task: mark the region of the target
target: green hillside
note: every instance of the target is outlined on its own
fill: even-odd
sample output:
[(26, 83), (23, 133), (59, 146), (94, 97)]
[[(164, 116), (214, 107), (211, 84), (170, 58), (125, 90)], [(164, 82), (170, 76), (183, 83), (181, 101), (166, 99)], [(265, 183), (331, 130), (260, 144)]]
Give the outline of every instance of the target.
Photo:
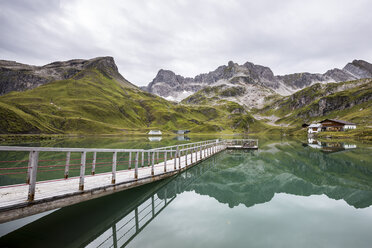
[(297, 92), (290, 96), (281, 98), (261, 109), (256, 109), (253, 113), (265, 116), (275, 115), (280, 118), (275, 123), (280, 124), (285, 123), (295, 127), (305, 123), (322, 120), (326, 118), (331, 118), (340, 119), (353, 122), (363, 126), (372, 126), (372, 79), (362, 79), (353, 81), (340, 83), (316, 84)]
[(55, 81), (25, 92), (12, 92), (0, 97), (0, 117), (0, 133), (95, 133), (104, 134), (111, 133), (144, 132), (150, 129), (160, 129), (164, 131), (169, 131), (177, 129), (189, 129), (194, 132), (244, 132), (249, 125), (250, 130), (262, 130), (263, 126), (249, 114), (243, 111), (240, 105), (226, 101), (215, 106), (201, 105), (196, 106), (175, 104), (153, 95), (142, 91), (130, 84), (119, 82), (98, 68), (90, 68), (78, 73), (72, 78), (67, 80)]

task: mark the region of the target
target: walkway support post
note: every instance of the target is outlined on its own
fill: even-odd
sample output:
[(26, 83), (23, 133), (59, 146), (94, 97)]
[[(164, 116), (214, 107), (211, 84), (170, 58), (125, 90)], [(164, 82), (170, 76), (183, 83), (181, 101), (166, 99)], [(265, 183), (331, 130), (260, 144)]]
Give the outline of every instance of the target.
[(80, 173), (79, 186), (79, 190), (84, 190), (84, 179), (85, 173), (86, 157), (86, 152), (84, 151), (82, 152), (81, 153), (81, 160)]
[(29, 159), (30, 157), (29, 164), (30, 164), (29, 169), (30, 173), (29, 178), (30, 178), (29, 183), (28, 201), (33, 201), (35, 196), (36, 183), (37, 177), (37, 172), (38, 162), (39, 152), (37, 151), (31, 151), (30, 154)]
[(112, 177), (111, 184), (115, 184), (116, 182), (116, 177), (117, 161), (117, 152), (115, 152), (113, 153), (112, 166)]
[(69, 170), (70, 162), (71, 152), (67, 152), (66, 157), (66, 163), (65, 167), (64, 178), (67, 179), (69, 175)]

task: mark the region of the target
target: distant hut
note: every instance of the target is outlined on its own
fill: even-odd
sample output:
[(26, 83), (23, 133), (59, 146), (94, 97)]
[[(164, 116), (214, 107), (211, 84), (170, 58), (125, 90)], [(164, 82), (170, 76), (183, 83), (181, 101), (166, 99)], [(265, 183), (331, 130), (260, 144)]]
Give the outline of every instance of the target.
[(343, 131), (351, 129), (356, 129), (356, 124), (354, 123), (349, 122), (340, 120), (332, 119), (326, 119), (320, 122), (319, 122), (322, 126), (321, 132), (322, 131)]
[(318, 123), (314, 124), (310, 124), (308, 127), (308, 132), (309, 134), (316, 133), (320, 132), (321, 130), (322, 124)]
[(149, 135), (162, 135), (162, 132), (159, 130), (150, 130), (148, 134)]

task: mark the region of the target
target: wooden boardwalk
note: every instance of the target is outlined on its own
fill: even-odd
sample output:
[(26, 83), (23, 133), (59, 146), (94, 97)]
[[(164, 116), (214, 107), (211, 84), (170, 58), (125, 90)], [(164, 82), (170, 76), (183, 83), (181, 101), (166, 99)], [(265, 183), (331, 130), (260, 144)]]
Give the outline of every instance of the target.
[[(26, 151), (30, 152), (28, 164), (28, 184), (14, 185), (8, 185), (0, 187), (0, 223), (21, 217), (87, 200), (98, 197), (118, 191), (138, 186), (172, 176), (228, 148), (227, 145), (237, 147), (242, 146), (242, 140), (237, 141), (214, 140), (202, 142), (192, 143), (149, 150), (97, 149), (59, 148), (42, 148), (0, 147), (0, 151)], [(38, 154), (42, 152), (54, 152), (62, 152), (67, 154), (66, 165), (66, 170), (68, 173), (70, 156), (70, 152), (81, 152), (80, 176), (67, 178), (63, 178), (36, 182), (37, 174)], [(90, 152), (96, 154), (96, 152), (105, 152), (113, 154), (112, 161), (112, 171), (104, 173), (85, 175), (86, 153)], [(132, 153), (134, 158), (134, 168), (117, 171), (117, 153), (129, 153), (130, 161)], [(148, 154), (149, 162), (149, 166), (141, 167), (141, 162), (140, 158), (142, 153), (142, 166), (144, 159), (144, 153)], [(159, 162), (159, 156), (164, 160)]]

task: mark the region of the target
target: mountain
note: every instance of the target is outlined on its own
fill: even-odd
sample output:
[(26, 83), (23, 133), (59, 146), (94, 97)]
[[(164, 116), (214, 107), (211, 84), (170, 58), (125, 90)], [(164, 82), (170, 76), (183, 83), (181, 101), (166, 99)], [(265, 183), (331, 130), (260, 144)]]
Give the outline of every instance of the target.
[[(333, 83), (313, 83), (314, 78), (337, 78), (341, 81), (352, 77), (370, 77), (371, 65), (363, 61), (354, 61), (341, 70), (335, 69), (323, 75), (306, 74), (289, 76), (284, 79), (280, 76), (274, 76), (269, 68), (249, 63), (241, 65), (231, 62), (226, 66), (222, 66), (213, 72), (199, 75), (193, 79), (178, 76), (169, 71), (161, 70), (150, 88), (157, 90), (197, 92), (176, 103), (144, 91), (127, 81), (119, 72), (112, 57), (100, 57), (88, 60), (72, 60), (61, 62), (56, 62), (40, 67), (5, 61), (1, 61), (0, 83), (4, 94), (0, 96), (0, 130), (0, 134), (47, 133), (120, 133), (137, 132), (144, 133), (151, 129), (160, 129), (166, 132), (181, 129), (188, 129), (195, 133), (234, 132), (242, 133), (248, 131), (277, 133), (282, 132), (282, 126), (298, 127), (304, 122), (309, 122), (326, 117), (339, 118), (355, 122), (363, 126), (372, 126), (372, 79), (359, 79), (347, 82)], [(293, 89), (305, 87), (286, 97), (277, 93), (284, 89)], [(204, 82), (197, 85), (196, 81)]]
[(6, 134), (14, 133), (123, 133), (139, 131), (143, 133), (150, 129), (160, 129), (165, 132), (180, 129), (189, 129), (193, 132), (220, 132), (226, 130), (234, 132), (245, 132), (249, 126), (250, 130), (263, 130), (270, 127), (256, 120), (237, 103), (222, 100), (218, 106), (188, 106), (176, 104), (154, 95), (143, 91), (130, 83), (119, 73), (113, 59), (109, 57), (88, 60), (74, 60), (63, 62), (57, 62), (41, 67), (30, 66), (13, 62), (2, 62), (3, 66), (7, 68), (2, 74), (2, 82), (6, 89), (25, 90), (20, 92), (14, 91), (0, 96), (0, 116), (6, 118), (0, 118), (0, 133)]
[(355, 60), (351, 63), (349, 63), (342, 69), (332, 69), (323, 74), (299, 73), (290, 74), (282, 76), (275, 76), (270, 68), (248, 62), (242, 65), (240, 65), (231, 61), (226, 65), (221, 66), (212, 72), (201, 74), (193, 78), (185, 78), (168, 70), (160, 70), (154, 79), (148, 86), (143, 89), (169, 100), (180, 101), (206, 87), (219, 87), (223, 89), (231, 88), (239, 94), (221, 96), (217, 95), (220, 98), (230, 100), (249, 107), (262, 107), (264, 103), (264, 98), (274, 95), (279, 95), (286, 96), (316, 83), (343, 82), (363, 78), (372, 78), (372, 65), (365, 61), (361, 60)]
[(326, 118), (342, 119), (366, 126), (372, 126), (372, 79), (360, 79), (353, 81), (323, 84), (318, 83), (297, 92), (289, 96), (277, 98), (262, 108), (253, 110), (254, 116), (258, 119), (274, 120), (275, 124), (281, 124), (298, 125), (307, 122), (317, 121)]
[(78, 59), (61, 62), (55, 62), (42, 66), (35, 66), (23, 64), (12, 61), (0, 60), (0, 95), (2, 95), (12, 91), (22, 91), (35, 88), (53, 81), (69, 79), (74, 77), (79, 73), (90, 68), (94, 68), (98, 70), (106, 76), (114, 79), (124, 86), (128, 86), (134, 88), (136, 87), (128, 81), (120, 74), (116, 65), (112, 57), (100, 57), (88, 60)]

